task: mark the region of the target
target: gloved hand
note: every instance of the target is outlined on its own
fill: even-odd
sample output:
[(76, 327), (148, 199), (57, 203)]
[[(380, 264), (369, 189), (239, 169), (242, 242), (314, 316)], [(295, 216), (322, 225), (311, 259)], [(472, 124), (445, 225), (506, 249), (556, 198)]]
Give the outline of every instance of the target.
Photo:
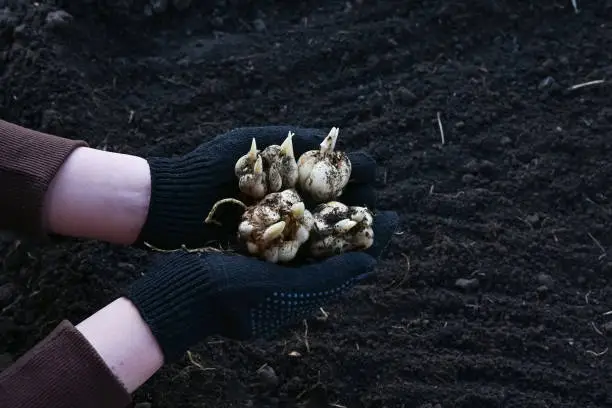
[[(294, 132), (293, 143), (296, 160), (306, 151), (318, 148), (328, 132), (324, 130), (299, 128), (286, 126), (244, 127), (220, 135), (205, 143), (186, 155), (174, 158), (164, 158), (156, 157), (147, 159), (150, 167), (152, 187), (149, 212), (147, 219), (135, 246), (142, 247), (144, 242), (162, 249), (176, 249), (184, 245), (190, 248), (206, 246), (210, 241), (224, 242), (229, 239), (235, 239), (237, 222), (223, 222), (222, 211), (225, 207), (220, 208), (215, 217), (228, 227), (219, 226), (212, 224), (203, 224), (213, 205), (221, 199), (231, 197), (236, 199), (239, 195), (238, 180), (234, 173), (234, 167), (237, 159), (249, 151), (252, 139), (256, 139), (258, 148), (262, 150), (269, 145), (282, 143), (290, 131)], [(376, 175), (376, 162), (365, 153), (357, 152), (348, 154), (353, 166), (351, 180), (340, 200), (347, 205), (365, 205), (374, 210), (375, 204), (375, 195), (372, 185)], [(342, 145), (342, 135), (338, 144)]]
[(274, 335), (281, 328), (299, 321), (340, 296), (356, 283), (371, 274), (377, 259), (388, 244), (398, 225), (398, 215), (394, 212), (381, 212), (375, 216), (373, 228), (375, 236), (374, 245), (364, 252), (349, 252), (326, 259), (321, 262), (294, 267), (282, 266), (239, 255), (216, 253), (189, 253), (181, 251), (158, 255), (147, 273), (129, 287), (126, 295), (137, 308), (154, 335), (164, 353), (167, 362), (178, 358), (190, 347), (209, 336), (218, 335), (239, 340), (243, 340)]

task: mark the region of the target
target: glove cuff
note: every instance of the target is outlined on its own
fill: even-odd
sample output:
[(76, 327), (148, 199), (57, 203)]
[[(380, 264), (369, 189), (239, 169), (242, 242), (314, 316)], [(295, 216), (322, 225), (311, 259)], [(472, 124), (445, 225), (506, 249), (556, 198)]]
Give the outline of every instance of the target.
[(149, 327), (161, 348), (167, 361), (172, 361), (180, 357), (188, 348), (202, 339), (216, 333), (215, 312), (209, 303), (208, 299), (212, 289), (208, 271), (202, 267), (201, 261), (197, 255), (178, 257), (167, 255), (156, 264), (155, 269), (136, 281), (129, 287), (124, 295), (134, 304)]
[(148, 158), (151, 177), (151, 194), (147, 218), (138, 238), (133, 246), (143, 248), (145, 242), (162, 249), (175, 249), (190, 243), (181, 241), (191, 231), (200, 231), (206, 215), (194, 209), (203, 208), (201, 196), (206, 194), (206, 190), (214, 183), (214, 172), (203, 171), (202, 169), (207, 167), (207, 163), (196, 155), (179, 158)]

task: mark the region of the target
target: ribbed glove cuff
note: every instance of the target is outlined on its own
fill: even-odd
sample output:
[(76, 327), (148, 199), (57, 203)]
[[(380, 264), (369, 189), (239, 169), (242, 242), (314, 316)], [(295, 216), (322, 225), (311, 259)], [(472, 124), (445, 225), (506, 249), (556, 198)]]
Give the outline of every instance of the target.
[(151, 176), (151, 196), (148, 217), (134, 246), (142, 247), (145, 242), (162, 249), (175, 249), (183, 245), (190, 245), (184, 241), (191, 231), (200, 231), (207, 214), (203, 204), (206, 200), (207, 190), (214, 186), (215, 172), (203, 170), (210, 164), (200, 155), (189, 155), (182, 158), (148, 158)]
[(174, 257), (170, 256), (156, 264), (155, 270), (145, 275), (129, 287), (125, 295), (136, 307), (151, 330), (162, 350), (167, 361), (171, 361), (181, 356), (190, 346), (209, 335), (215, 334), (215, 312), (207, 300), (212, 290), (208, 273), (202, 266), (202, 261), (195, 255), (191, 255), (190, 259), (182, 258), (181, 262), (174, 262)]

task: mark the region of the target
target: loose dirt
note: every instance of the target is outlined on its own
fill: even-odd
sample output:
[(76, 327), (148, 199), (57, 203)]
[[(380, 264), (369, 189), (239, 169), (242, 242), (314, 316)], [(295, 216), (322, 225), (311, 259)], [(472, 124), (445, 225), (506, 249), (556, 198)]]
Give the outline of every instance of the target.
[[(244, 125), (284, 124), (341, 128), (341, 148), (368, 150), (381, 164), (380, 207), (399, 211), (402, 224), (378, 270), (378, 280), (356, 290), (340, 304), (325, 310), (328, 314), (288, 329), (274, 341), (242, 343), (213, 338), (193, 350), (192, 358), (165, 368), (135, 395), (136, 402), (150, 402), (153, 408), (204, 407), (535, 407), (602, 407), (612, 405), (611, 350), (612, 317), (603, 314), (612, 308), (612, 231), (612, 114), (610, 81), (572, 89), (576, 84), (612, 79), (612, 1), (580, 2), (581, 13), (575, 13), (570, 1), (452, 0), (311, 1), (307, 2), (233, 1), (196, 2), (182, 13), (171, 8), (149, 17), (141, 1), (0, 1), (0, 116), (7, 120), (66, 137), (83, 138), (95, 147), (141, 155), (182, 154), (220, 133)], [(41, 339), (63, 318), (79, 321), (112, 299), (120, 289), (137, 277), (147, 261), (146, 252), (100, 243), (66, 239), (43, 245), (6, 239), (1, 248), (0, 301), (0, 359), (5, 366)]]

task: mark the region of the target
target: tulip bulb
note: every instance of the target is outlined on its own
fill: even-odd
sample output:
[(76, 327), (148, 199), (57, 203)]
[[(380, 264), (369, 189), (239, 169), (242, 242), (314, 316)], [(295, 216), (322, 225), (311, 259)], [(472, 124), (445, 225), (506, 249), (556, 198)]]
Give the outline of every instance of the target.
[(339, 131), (339, 128), (333, 127), (327, 136), (320, 145), (320, 149), (308, 151), (301, 155), (297, 162), (298, 170), (298, 184), (302, 192), (306, 194), (319, 203), (336, 199), (341, 195), (349, 180), (352, 168), (350, 160), (344, 152), (334, 151)]
[(238, 228), (238, 236), (241, 241), (245, 242), (249, 253), (262, 258), (269, 262), (276, 263), (288, 262), (294, 259), (302, 245), (307, 242), (310, 237), (310, 232), (314, 224), (313, 216), (306, 208), (296, 190), (288, 189), (281, 192), (270, 193), (257, 204), (248, 208), (244, 213)]
[(314, 223), (310, 246), (311, 254), (316, 257), (326, 257), (350, 251), (365, 250), (372, 246), (374, 238), (374, 233), (372, 228), (373, 216), (370, 210), (365, 207), (354, 206), (350, 207), (336, 200), (317, 206), (313, 212)]

